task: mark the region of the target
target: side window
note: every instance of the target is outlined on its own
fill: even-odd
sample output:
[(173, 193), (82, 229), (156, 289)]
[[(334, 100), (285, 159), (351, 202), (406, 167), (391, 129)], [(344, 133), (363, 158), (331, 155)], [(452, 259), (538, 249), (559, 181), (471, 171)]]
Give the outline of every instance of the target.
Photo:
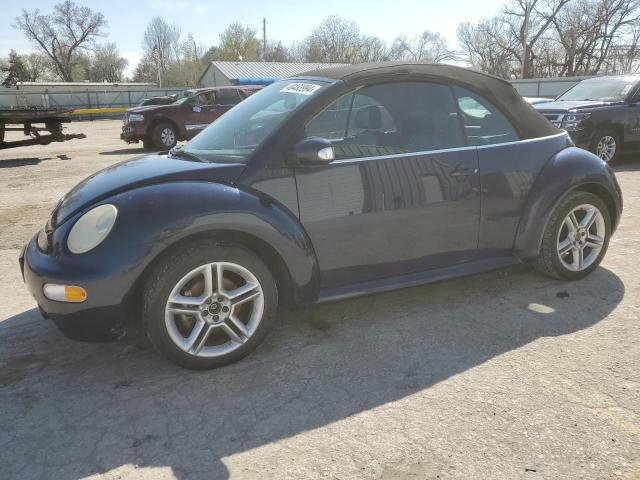
[(465, 143), (456, 102), (449, 86), (424, 82), (392, 82), (364, 87), (340, 98), (326, 108), (306, 125), (305, 132), (306, 136), (319, 136), (332, 140), (337, 159), (360, 158), (463, 147)]
[(519, 140), (517, 133), (509, 121), (495, 106), (485, 99), (476, 94), (458, 86), (454, 86), (454, 90), (457, 100), (459, 108), (462, 113), (464, 126), (469, 144), (477, 146), (509, 142)]
[(222, 105), (233, 105), (238, 104), (241, 100), (237, 90), (233, 89), (222, 89), (216, 92), (217, 102), (215, 103)]
[[(391, 116), (384, 106), (380, 104), (377, 100), (359, 91), (354, 94), (353, 105), (353, 111), (358, 112), (361, 110), (367, 110), (368, 107), (373, 107), (379, 111), (382, 130), (386, 132), (396, 131), (395, 125)], [(356, 117), (353, 117), (349, 123), (348, 128), (349, 126), (348, 134), (356, 135), (366, 129), (358, 122)]]
[(194, 97), (194, 104), (200, 106), (212, 105), (214, 101), (212, 92), (204, 92), (199, 94)]
[(325, 138), (332, 141), (344, 140), (346, 133), (346, 128), (353, 95), (354, 94), (350, 93), (339, 98), (333, 102), (307, 124), (305, 130), (305, 137), (315, 136)]

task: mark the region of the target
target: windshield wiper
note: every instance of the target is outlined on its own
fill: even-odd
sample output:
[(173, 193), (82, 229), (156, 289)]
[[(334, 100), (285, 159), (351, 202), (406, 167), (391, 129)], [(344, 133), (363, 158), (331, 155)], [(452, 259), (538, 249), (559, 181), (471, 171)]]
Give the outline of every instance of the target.
[(172, 157), (181, 158), (201, 162), (205, 162), (202, 158), (194, 154), (184, 150), (180, 147), (175, 147), (168, 151), (171, 158)]

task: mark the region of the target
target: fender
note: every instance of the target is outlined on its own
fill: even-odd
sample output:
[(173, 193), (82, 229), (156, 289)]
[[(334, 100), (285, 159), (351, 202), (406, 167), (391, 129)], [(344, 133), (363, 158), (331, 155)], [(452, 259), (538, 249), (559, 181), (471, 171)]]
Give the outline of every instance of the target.
[[(178, 243), (191, 237), (214, 232), (233, 232), (250, 236), (271, 248), (280, 258), (289, 275), (293, 302), (302, 304), (311, 303), (317, 299), (319, 288), (319, 270), (312, 244), (305, 231), (293, 214), (270, 197), (222, 183), (197, 181), (176, 181), (144, 186), (114, 195), (102, 202), (115, 204), (118, 209), (118, 220), (106, 241), (92, 252), (83, 255), (87, 262), (94, 261), (104, 263), (106, 258), (121, 265), (109, 267), (123, 273), (136, 283), (154, 260)], [(103, 259), (93, 258), (96, 254)]]
[(536, 257), (540, 251), (543, 234), (555, 206), (570, 192), (577, 189), (582, 189), (597, 194), (610, 207), (612, 220), (612, 232), (617, 226), (622, 209), (622, 193), (614, 174), (610, 167), (595, 155), (585, 150), (574, 147), (569, 147), (560, 151), (549, 160), (534, 183), (522, 212), (514, 244), (514, 253), (520, 260), (525, 261)]

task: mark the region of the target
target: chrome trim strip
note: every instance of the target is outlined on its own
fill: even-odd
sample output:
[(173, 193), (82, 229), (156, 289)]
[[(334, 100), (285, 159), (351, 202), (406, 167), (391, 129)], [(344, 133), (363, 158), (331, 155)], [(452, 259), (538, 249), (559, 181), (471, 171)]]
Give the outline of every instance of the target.
[(187, 130), (191, 130), (202, 129), (206, 128), (209, 124), (191, 124), (189, 125), (185, 125), (185, 129)]
[(364, 157), (360, 157), (348, 159), (336, 160), (329, 163), (329, 165), (346, 164), (358, 162), (366, 160), (371, 161), (410, 157), (428, 155), (432, 154), (445, 153), (470, 150), (475, 149), (482, 149), (519, 144), (524, 144), (547, 140), (564, 136), (568, 136), (568, 133), (563, 131), (557, 134), (547, 136), (510, 142), (498, 143), (489, 145), (471, 146), (455, 148), (434, 150), (411, 152), (399, 154), (395, 154), (376, 156)]

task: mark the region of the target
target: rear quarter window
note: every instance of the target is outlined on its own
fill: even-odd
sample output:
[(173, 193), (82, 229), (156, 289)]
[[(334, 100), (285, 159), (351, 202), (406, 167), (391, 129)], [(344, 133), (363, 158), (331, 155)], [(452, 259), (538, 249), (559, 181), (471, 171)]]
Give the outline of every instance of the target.
[(477, 146), (488, 145), (511, 142), (520, 140), (519, 136), (510, 121), (492, 103), (480, 96), (468, 90), (458, 86), (454, 86), (453, 88), (462, 118), (466, 136), (469, 145)]

